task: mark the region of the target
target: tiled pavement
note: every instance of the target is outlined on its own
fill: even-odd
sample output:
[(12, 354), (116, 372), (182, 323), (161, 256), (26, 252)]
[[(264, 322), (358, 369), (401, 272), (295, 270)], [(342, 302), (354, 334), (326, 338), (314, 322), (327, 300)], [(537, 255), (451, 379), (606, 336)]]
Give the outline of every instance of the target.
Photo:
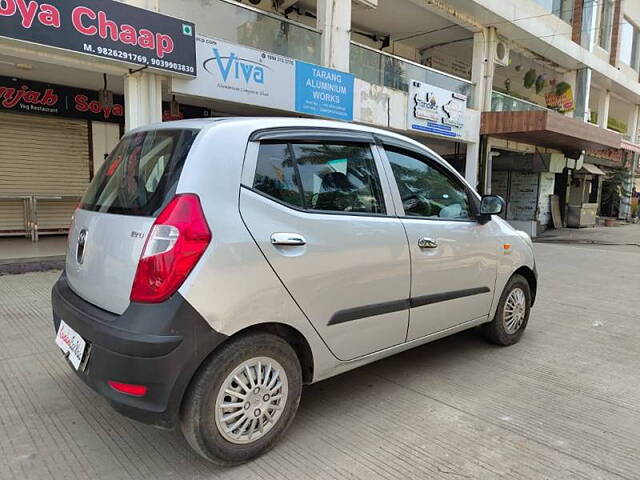
[(48, 294), (57, 272), (0, 276), (0, 480), (8, 479), (272, 479), (533, 479), (640, 479), (640, 318), (639, 311), (640, 253), (552, 244), (536, 244), (541, 279), (538, 299), (526, 334), (518, 345), (508, 348), (490, 347), (472, 330), (305, 388), (299, 414), (285, 440), (267, 455), (240, 468), (222, 469), (212, 466), (192, 453), (179, 433), (156, 430), (121, 417), (73, 375), (54, 343)]

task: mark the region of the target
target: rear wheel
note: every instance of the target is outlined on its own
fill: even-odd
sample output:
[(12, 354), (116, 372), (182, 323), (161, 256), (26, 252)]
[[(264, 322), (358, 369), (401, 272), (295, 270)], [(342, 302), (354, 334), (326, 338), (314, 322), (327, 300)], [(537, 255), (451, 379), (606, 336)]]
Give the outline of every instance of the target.
[(184, 400), (181, 413), (181, 425), (184, 436), (192, 447), (202, 456), (219, 465), (232, 465), (242, 463), (267, 451), (278, 441), (293, 420), (298, 407), (302, 386), (301, 368), (295, 352), (287, 342), (273, 334), (261, 333), (244, 336), (225, 345), (211, 356), (199, 371), (191, 385)]
[(511, 277), (506, 286), (501, 296), (495, 316), (492, 322), (483, 325), (483, 332), (486, 338), (493, 343), (505, 346), (511, 345), (519, 341), (526, 327), (529, 317), (531, 305), (531, 298), (530, 287), (526, 279), (520, 275), (516, 274)]

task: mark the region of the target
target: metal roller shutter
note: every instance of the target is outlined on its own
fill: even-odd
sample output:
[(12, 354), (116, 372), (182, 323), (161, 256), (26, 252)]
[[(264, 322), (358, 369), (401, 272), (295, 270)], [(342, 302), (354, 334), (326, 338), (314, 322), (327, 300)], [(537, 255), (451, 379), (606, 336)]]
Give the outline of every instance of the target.
[[(67, 227), (75, 204), (86, 188), (89, 181), (89, 167), (88, 126), (86, 121), (26, 114), (19, 114), (0, 112), (0, 198), (5, 198), (0, 203), (0, 231), (8, 232), (24, 228), (22, 216), (16, 207), (23, 204), (19, 201), (12, 202), (6, 199), (13, 196), (32, 195), (42, 198), (37, 200), (38, 224), (39, 230), (46, 230), (50, 231), (63, 230)], [(61, 197), (56, 200), (50, 197)]]

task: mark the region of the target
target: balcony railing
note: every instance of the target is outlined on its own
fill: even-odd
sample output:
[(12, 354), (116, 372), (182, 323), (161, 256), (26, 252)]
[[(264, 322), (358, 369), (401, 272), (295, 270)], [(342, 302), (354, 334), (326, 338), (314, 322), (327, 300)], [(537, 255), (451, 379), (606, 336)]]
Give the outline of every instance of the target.
[(499, 112), (506, 111), (543, 111), (548, 110), (547, 108), (528, 101), (495, 91), (492, 92), (491, 107), (491, 111), (495, 111)]
[(410, 80), (415, 80), (423, 82), (462, 94), (467, 95), (467, 104), (471, 104), (472, 82), (419, 64), (351, 41), (350, 58), (350, 71), (357, 77), (370, 83), (408, 92)]
[[(159, 8), (162, 13), (195, 22), (198, 33), (315, 64), (321, 64), (321, 34), (315, 28), (230, 0), (159, 0)], [(351, 41), (350, 56), (350, 71), (357, 77), (371, 83), (408, 92), (410, 80), (416, 80), (466, 95), (471, 104), (472, 82)]]
[(215, 0), (206, 2), (199, 0), (159, 0), (159, 8), (162, 13), (195, 22), (198, 33), (285, 56), (315, 64), (320, 64), (320, 33), (314, 28), (229, 0)]

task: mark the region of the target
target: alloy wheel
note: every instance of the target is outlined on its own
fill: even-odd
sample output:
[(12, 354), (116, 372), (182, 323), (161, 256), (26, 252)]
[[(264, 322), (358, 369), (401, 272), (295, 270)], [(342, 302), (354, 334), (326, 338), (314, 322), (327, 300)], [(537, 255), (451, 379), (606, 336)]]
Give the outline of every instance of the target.
[(245, 361), (229, 374), (222, 385), (216, 401), (216, 425), (221, 435), (230, 442), (237, 444), (245, 444), (254, 442), (268, 433), (275, 425), (281, 416), (287, 400), (288, 392), (288, 380), (285, 370), (276, 360), (266, 357), (257, 357)]
[(504, 304), (503, 314), (504, 330), (510, 335), (515, 334), (523, 324), (526, 317), (526, 296), (524, 292), (521, 288), (515, 287), (509, 294)]

